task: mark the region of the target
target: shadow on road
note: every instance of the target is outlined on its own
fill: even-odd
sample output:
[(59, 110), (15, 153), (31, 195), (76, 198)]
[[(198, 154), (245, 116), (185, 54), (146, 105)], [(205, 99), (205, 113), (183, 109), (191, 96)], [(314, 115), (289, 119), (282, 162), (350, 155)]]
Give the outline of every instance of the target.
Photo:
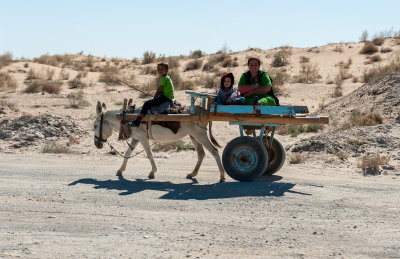
[(129, 195), (143, 191), (148, 190), (163, 191), (168, 193), (160, 197), (161, 199), (182, 200), (187, 200), (191, 199), (200, 200), (217, 199), (242, 197), (282, 196), (287, 192), (303, 195), (312, 195), (310, 194), (298, 192), (291, 190), (296, 184), (288, 183), (274, 182), (282, 178), (278, 176), (270, 176), (268, 177), (264, 177), (255, 182), (229, 182), (213, 184), (203, 185), (198, 184), (196, 180), (189, 183), (180, 183), (162, 182), (151, 180), (135, 179), (137, 180), (132, 181), (121, 178), (117, 180), (100, 180), (89, 178), (80, 179), (68, 185), (71, 186), (78, 184), (82, 184), (93, 185), (95, 189), (99, 189), (116, 190), (121, 191), (118, 195)]

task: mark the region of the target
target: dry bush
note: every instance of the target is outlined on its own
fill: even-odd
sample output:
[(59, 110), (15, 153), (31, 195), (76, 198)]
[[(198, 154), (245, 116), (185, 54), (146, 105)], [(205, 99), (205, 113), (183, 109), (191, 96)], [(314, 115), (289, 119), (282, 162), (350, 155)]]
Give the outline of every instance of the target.
[(229, 56), (226, 56), (224, 60), (223, 60), (221, 65), (223, 66), (221, 67), (237, 67), (239, 65), (237, 61), (233, 59), (232, 58), (232, 57), (228, 55)]
[(362, 169), (363, 175), (376, 175), (380, 174), (379, 168), (381, 164), (382, 165), (388, 164), (389, 160), (390, 160), (390, 156), (380, 156), (378, 152), (374, 155), (366, 155), (364, 156), (359, 160), (358, 167)]
[(203, 71), (214, 71), (215, 69), (215, 65), (222, 62), (227, 58), (228, 54), (224, 53), (220, 53), (210, 57), (208, 61), (203, 67)]
[(180, 65), (179, 58), (175, 57), (168, 57), (166, 61), (168, 63), (169, 69), (174, 69), (179, 67)]
[(63, 154), (68, 154), (75, 153), (70, 148), (65, 145), (55, 142), (48, 142), (50, 143), (46, 143), (42, 150), (42, 153), (46, 153)]
[(147, 66), (142, 67), (141, 72), (141, 74), (146, 74), (155, 75), (159, 74), (157, 72), (157, 68), (151, 65), (147, 65)]
[(382, 60), (381, 56), (378, 54), (376, 54), (372, 56), (368, 59), (372, 62), (378, 62)]
[(334, 92), (333, 90), (332, 96), (333, 98), (337, 98), (343, 96), (343, 92), (341, 87), (335, 87)]
[(308, 63), (310, 60), (310, 58), (304, 56), (300, 56), (300, 63)]
[(59, 77), (61, 80), (69, 80), (70, 74), (66, 71), (62, 69), (60, 72)]
[(196, 51), (192, 51), (190, 55), (191, 58), (195, 58), (195, 59), (203, 57), (204, 53), (200, 50), (194, 50)]
[(311, 84), (318, 82), (319, 79), (322, 78), (320, 74), (319, 73), (317, 65), (306, 64), (302, 64), (301, 66), (301, 70), (299, 74), (293, 77), (294, 82), (298, 83), (302, 83)]
[(307, 159), (306, 158), (303, 154), (297, 153), (293, 153), (295, 154), (290, 155), (288, 160), (290, 164), (296, 164), (305, 163)]
[(0, 70), (3, 66), (4, 67), (8, 65), (13, 61), (11, 52), (5, 52), (1, 55), (0, 56)]
[(366, 42), (368, 38), (368, 34), (367, 30), (364, 30), (362, 33), (361, 37), (360, 35), (360, 42)]
[(37, 63), (44, 64), (52, 66), (62, 66), (64, 67), (72, 64), (72, 56), (67, 54), (63, 55), (52, 55), (46, 54), (44, 55), (43, 55), (38, 58), (33, 58), (33, 61)]
[(378, 52), (378, 47), (376, 47), (372, 42), (366, 41), (368, 42), (365, 42), (363, 47), (360, 51), (359, 54), (366, 54), (370, 55), (374, 53)]
[(172, 81), (175, 89), (180, 90), (178, 89), (183, 89), (182, 87), (182, 83), (183, 81), (181, 76), (179, 70), (175, 69), (171, 69), (173, 70), (169, 70), (168, 74)]
[(196, 80), (196, 85), (202, 85), (206, 88), (210, 88), (210, 89), (214, 88), (217, 89), (219, 87), (220, 81), (218, 77), (208, 76), (201, 76), (200, 78)]
[(6, 72), (0, 72), (0, 91), (15, 91), (17, 87), (17, 83), (15, 79), (10, 75)]
[(142, 64), (148, 64), (153, 63), (155, 62), (156, 54), (154, 52), (150, 51), (146, 51), (145, 53), (144, 51), (143, 57)]
[(347, 160), (348, 159), (348, 155), (347, 153), (343, 151), (340, 151), (336, 153), (336, 155), (339, 159), (343, 160)]
[(186, 80), (182, 82), (180, 86), (180, 89), (187, 90), (191, 90), (195, 89), (195, 84), (194, 82), (189, 80)]
[(363, 81), (364, 83), (368, 83), (374, 80), (379, 77), (392, 72), (400, 72), (400, 56), (398, 56), (388, 64), (384, 66), (375, 67), (370, 69), (363, 72), (363, 77), (362, 75)]
[[(283, 85), (291, 80), (290, 76), (285, 68), (275, 68), (277, 69), (272, 69), (268, 71), (268, 73), (273, 81), (273, 86), (278, 86)], [(275, 92), (275, 87), (274, 90)]]
[(374, 38), (372, 41), (372, 43), (376, 46), (380, 46), (384, 43), (385, 39), (386, 38), (382, 38), (378, 37), (379, 38)]
[(8, 107), (10, 110), (18, 112), (20, 110), (17, 108), (17, 104), (15, 102), (11, 102), (6, 100), (1, 100), (0, 98), (0, 110), (4, 107)]
[(337, 45), (336, 45), (334, 49), (332, 50), (339, 53), (342, 53), (343, 52), (343, 48), (341, 46)]
[(115, 66), (113, 66), (107, 65), (103, 67), (102, 72), (100, 76), (98, 81), (101, 82), (102, 82), (109, 86), (114, 85), (118, 85), (119, 83), (119, 81), (120, 69)]
[(289, 62), (288, 58), (290, 57), (291, 53), (291, 49), (286, 47), (287, 48), (284, 48), (275, 53), (273, 59), (272, 64), (271, 62), (272, 67), (281, 67), (285, 66), (289, 64)]
[(62, 89), (61, 90), (62, 82), (60, 81), (43, 81), (42, 84), (42, 92), (46, 92), (50, 94), (58, 94), (60, 93)]
[(87, 87), (87, 84), (83, 82), (82, 81), (81, 77), (82, 78), (81, 74), (78, 74), (74, 79), (69, 81), (68, 84), (70, 87), (68, 88), (72, 89), (77, 88), (81, 89)]
[(383, 119), (381, 114), (377, 112), (375, 112), (369, 113), (365, 115), (361, 115), (360, 111), (354, 109), (350, 115), (350, 117), (349, 122), (351, 127), (360, 126), (373, 126), (384, 123), (383, 122)]
[(31, 68), (28, 72), (28, 74), (25, 80), (27, 81), (38, 80), (36, 79), (41, 79), (41, 78), (40, 74), (35, 71), (35, 70)]
[(62, 82), (60, 81), (52, 81), (38, 80), (34, 80), (30, 82), (28, 86), (24, 91), (26, 93), (33, 93), (46, 92), (52, 94), (59, 94), (61, 91)]
[(73, 93), (73, 92), (67, 95), (68, 100), (69, 102), (69, 106), (67, 107), (74, 108), (83, 108), (89, 106), (89, 102), (84, 98), (84, 92), (82, 91), (77, 91), (79, 92)]
[(335, 76), (334, 81), (334, 82), (336, 86), (336, 88), (341, 88), (343, 84), (344, 79), (340, 72), (339, 73), (339, 74)]
[(186, 64), (186, 67), (184, 71), (196, 70), (202, 67), (203, 62), (204, 61), (200, 59), (196, 59), (191, 61)]
[(85, 63), (87, 67), (92, 68), (94, 65), (94, 57), (92, 55), (88, 55), (86, 58)]
[(352, 82), (353, 83), (357, 83), (359, 81), (358, 77), (354, 76), (353, 75)]
[(50, 68), (47, 68), (46, 72), (46, 76), (47, 80), (53, 80), (54, 74), (55, 74), (55, 70)]
[(385, 48), (382, 47), (380, 51), (382, 53), (386, 53), (394, 51), (390, 48), (389, 47)]

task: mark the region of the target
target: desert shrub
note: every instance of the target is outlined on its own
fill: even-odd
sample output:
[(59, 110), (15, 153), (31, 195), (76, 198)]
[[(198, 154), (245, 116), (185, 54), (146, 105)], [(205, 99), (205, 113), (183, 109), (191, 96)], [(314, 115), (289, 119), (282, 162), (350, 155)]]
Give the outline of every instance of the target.
[(6, 72), (0, 72), (0, 91), (15, 91), (17, 87), (17, 83), (15, 79), (10, 75)]
[(378, 47), (375, 46), (372, 42), (368, 41), (366, 42), (365, 42), (363, 47), (360, 51), (359, 53), (362, 54), (368, 54), (368, 55), (378, 52)]
[(37, 79), (41, 79), (41, 77), (35, 70), (31, 68), (28, 72), (27, 76), (25, 80), (28, 81), (36, 80)]
[(103, 67), (102, 72), (99, 78), (99, 82), (102, 82), (109, 86), (111, 85), (115, 85), (119, 84), (119, 79), (120, 69), (115, 66), (114, 66), (107, 65)]
[(53, 80), (53, 77), (55, 73), (55, 70), (50, 68), (47, 68), (46, 72), (46, 76), (47, 80)]
[[(290, 76), (285, 68), (275, 68), (277, 69), (272, 69), (268, 71), (268, 75), (269, 74), (273, 81), (273, 86), (278, 86), (283, 85), (288, 82), (289, 82), (290, 78)], [(275, 92), (275, 87), (274, 90)]]
[(368, 38), (368, 34), (367, 30), (364, 30), (361, 35), (360, 38), (360, 42), (366, 42)]
[(220, 53), (210, 57), (210, 58), (206, 64), (204, 64), (203, 69), (203, 71), (213, 71), (216, 69), (214, 68), (216, 64), (223, 62), (228, 55), (228, 54), (225, 53), (224, 52)]
[(70, 74), (66, 71), (62, 69), (60, 72), (59, 77), (61, 80), (69, 80), (69, 78)]
[(179, 67), (180, 65), (179, 58), (175, 57), (168, 57), (166, 60), (168, 64), (169, 68), (170, 69), (174, 69)]
[(200, 59), (197, 59), (193, 60), (187, 63), (186, 67), (184, 71), (196, 70), (202, 67), (203, 62), (204, 61)]
[(310, 60), (310, 58), (304, 56), (300, 56), (300, 63), (308, 63)]
[(33, 93), (46, 92), (52, 94), (59, 94), (61, 91), (62, 82), (60, 81), (52, 81), (38, 80), (34, 80), (30, 82), (27, 87), (24, 91), (26, 93)]
[(46, 143), (42, 150), (42, 153), (46, 153), (63, 154), (69, 154), (74, 153), (70, 148), (65, 145), (55, 142), (49, 142), (47, 143)]
[(12, 102), (5, 100), (0, 99), (0, 108), (7, 107), (12, 110), (14, 111), (18, 111), (19, 109), (17, 108), (17, 104), (14, 102)]
[(206, 88), (217, 88), (219, 86), (220, 82), (219, 78), (218, 77), (210, 76), (202, 76), (197, 80), (196, 81), (196, 85), (202, 85)]
[(67, 95), (67, 96), (69, 103), (69, 107), (72, 108), (81, 108), (86, 107), (90, 104), (89, 103), (84, 97), (84, 93), (83, 91), (79, 91), (75, 93), (73, 93), (73, 92)]
[(71, 55), (66, 55), (68, 54), (62, 55), (52, 55), (46, 54), (37, 58), (33, 58), (33, 61), (37, 63), (44, 64), (52, 66), (60, 66), (60, 65), (64, 66), (71, 65), (72, 63), (72, 59)]
[(380, 51), (382, 53), (386, 53), (394, 51), (390, 48), (389, 47), (385, 48), (382, 47)]
[(381, 56), (377, 54), (374, 55), (369, 58), (369, 60), (372, 62), (378, 62), (382, 60)]
[(363, 74), (362, 78), (364, 83), (368, 83), (374, 80), (379, 77), (392, 72), (400, 72), (400, 57), (398, 56), (388, 64), (384, 66), (375, 67), (364, 71)]
[(192, 143), (188, 143), (182, 140), (178, 140), (178, 141), (171, 143), (156, 143), (152, 149), (153, 152), (161, 152), (174, 151), (178, 152), (184, 150), (182, 151), (189, 150), (195, 150), (195, 149)]
[(81, 89), (87, 87), (87, 86), (88, 85), (83, 82), (82, 81), (81, 77), (82, 77), (79, 73), (74, 79), (69, 81), (68, 84), (70, 87), (68, 88), (72, 89), (77, 88)]
[(353, 110), (350, 115), (350, 120), (349, 118), (350, 125), (351, 127), (360, 126), (374, 126), (383, 123), (383, 119), (381, 114), (377, 112), (367, 113), (369, 114), (363, 115), (361, 114), (359, 110)]
[(194, 50), (196, 51), (192, 51), (190, 55), (191, 58), (197, 58), (195, 59), (203, 57), (204, 54), (203, 53), (201, 50)]
[(50, 94), (58, 94), (60, 93), (62, 89), (61, 90), (62, 82), (60, 81), (43, 81), (42, 84), (42, 92), (46, 92)]
[(141, 74), (146, 74), (157, 75), (157, 68), (151, 65), (147, 65), (147, 66), (142, 67), (141, 72)]
[(336, 155), (339, 159), (343, 160), (347, 160), (348, 158), (348, 154), (346, 152), (340, 151), (336, 153)]
[(0, 56), (0, 69), (5, 66), (9, 65), (13, 61), (11, 52), (5, 52), (1, 55)]
[(92, 55), (88, 55), (86, 58), (85, 63), (87, 67), (92, 68), (94, 65), (94, 57)]
[(237, 61), (233, 59), (232, 58), (231, 56), (227, 55), (224, 60), (223, 60), (221, 65), (223, 66), (221, 67), (237, 67), (239, 65)]
[(143, 57), (142, 64), (149, 64), (155, 62), (156, 54), (154, 52), (150, 51), (146, 51), (145, 53), (144, 51)]
[(333, 98), (337, 98), (343, 96), (343, 92), (341, 87), (335, 87), (334, 92), (333, 90), (332, 96)]
[(186, 80), (182, 82), (180, 86), (180, 89), (178, 89), (179, 90), (181, 89), (186, 90), (191, 90), (195, 89), (195, 84), (194, 82), (189, 80)]
[(299, 153), (295, 153), (291, 155), (288, 158), (289, 163), (292, 164), (296, 164), (305, 163), (307, 159), (306, 158), (303, 154)]
[(332, 50), (339, 53), (342, 53), (343, 52), (343, 48), (341, 46), (337, 45), (336, 45), (334, 49)]
[(380, 46), (384, 43), (385, 39), (386, 38), (382, 38), (378, 37), (379, 38), (374, 38), (372, 41), (372, 43), (376, 46)]
[(288, 48), (283, 48), (274, 54), (273, 60), (271, 64), (274, 67), (281, 67), (285, 66), (289, 64), (289, 62), (288, 58), (289, 58), (291, 54), (291, 50)]
[(390, 156), (382, 156), (378, 153), (374, 154), (376, 155), (366, 155), (362, 157), (359, 161), (358, 166), (358, 168), (361, 168), (362, 170), (363, 175), (376, 175), (380, 174), (379, 169), (380, 165), (384, 165), (388, 163), (390, 159)]
[(352, 82), (353, 83), (357, 83), (359, 81), (358, 77), (354, 76), (353, 75)]
[(181, 85), (183, 81), (181, 76), (179, 70), (175, 69), (170, 69), (172, 70), (169, 70), (168, 74), (172, 81), (175, 89), (183, 89), (180, 87), (182, 87)]
[(319, 73), (318, 68), (316, 65), (306, 64), (302, 64), (301, 67), (300, 73), (292, 78), (295, 80), (293, 81), (299, 83), (303, 83), (310, 84), (318, 82), (318, 78), (319, 80), (321, 77), (321, 75)]

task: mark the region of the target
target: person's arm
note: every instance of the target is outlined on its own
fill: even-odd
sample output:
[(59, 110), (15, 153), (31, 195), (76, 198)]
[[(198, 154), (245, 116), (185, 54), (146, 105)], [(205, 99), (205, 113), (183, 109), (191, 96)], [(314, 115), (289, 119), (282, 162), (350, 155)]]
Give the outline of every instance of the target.
[(163, 91), (163, 86), (161, 85), (159, 85), (155, 94), (153, 98), (158, 97)]
[(253, 88), (249, 90), (244, 93), (241, 92), (244, 97), (257, 94), (263, 94), (267, 93), (271, 90), (271, 86), (267, 85), (266, 86), (262, 86), (254, 85), (254, 88), (253, 86), (250, 88)]

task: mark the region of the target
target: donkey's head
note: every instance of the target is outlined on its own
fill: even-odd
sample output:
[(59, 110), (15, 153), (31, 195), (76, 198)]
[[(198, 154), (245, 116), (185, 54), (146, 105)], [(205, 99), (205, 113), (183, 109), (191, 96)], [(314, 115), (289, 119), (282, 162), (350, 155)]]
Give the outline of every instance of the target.
[(103, 147), (103, 143), (107, 141), (108, 137), (112, 136), (112, 131), (113, 131), (109, 121), (107, 119), (105, 115), (103, 110), (107, 109), (104, 103), (102, 105), (98, 100), (96, 108), (96, 118), (94, 122), (94, 133), (95, 131), (94, 138), (94, 143), (96, 147), (100, 149)]

